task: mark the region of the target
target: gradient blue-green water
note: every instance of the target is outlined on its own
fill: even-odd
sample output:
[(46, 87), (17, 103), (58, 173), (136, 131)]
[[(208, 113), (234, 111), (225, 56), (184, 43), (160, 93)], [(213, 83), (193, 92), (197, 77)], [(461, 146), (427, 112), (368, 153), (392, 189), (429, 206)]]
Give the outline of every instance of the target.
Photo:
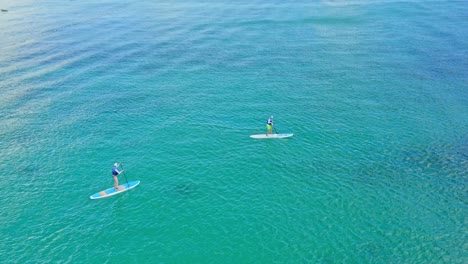
[[(0, 263), (460, 263), (467, 262), (468, 85), (468, 6), (465, 1), (362, 1), (228, 1), (224, 0), (120, 1), (0, 1), (0, 28)], [(123, 162), (128, 180), (142, 180), (136, 189), (104, 200), (90, 200), (89, 195), (113, 185), (110, 171), (114, 162)], [(288, 140), (252, 140), (248, 135), (264, 133), (267, 116), (274, 115), (278, 132), (296, 134)]]

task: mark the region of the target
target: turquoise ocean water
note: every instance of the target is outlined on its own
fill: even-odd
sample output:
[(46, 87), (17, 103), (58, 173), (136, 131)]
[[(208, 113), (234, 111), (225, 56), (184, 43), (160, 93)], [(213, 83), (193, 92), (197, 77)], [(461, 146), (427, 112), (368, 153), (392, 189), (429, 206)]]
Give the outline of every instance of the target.
[[(468, 85), (468, 6), (465, 1), (388, 0), (376, 1), (359, 0), (311, 1), (300, 0), (240, 1), (215, 0), (67, 1), (0, 1), (0, 31), (0, 263), (467, 263)], [(126, 173), (119, 180), (142, 180), (136, 189), (107, 199), (89, 200), (90, 195), (113, 185), (110, 171), (114, 162), (122, 162)], [(248, 135), (263, 133), (267, 117), (274, 114), (277, 132), (295, 134), (286, 140), (253, 140)]]

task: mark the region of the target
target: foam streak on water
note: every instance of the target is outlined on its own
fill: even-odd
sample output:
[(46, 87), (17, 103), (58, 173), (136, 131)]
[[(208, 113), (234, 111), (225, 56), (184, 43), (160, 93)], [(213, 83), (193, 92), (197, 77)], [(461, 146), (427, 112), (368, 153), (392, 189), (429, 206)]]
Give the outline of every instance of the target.
[[(1, 2), (0, 27), (0, 201), (3, 205), (0, 215), (0, 263), (91, 263), (465, 263), (468, 150), (468, 110), (467, 83), (468, 33), (467, 6), (461, 1), (362, 1), (226, 1), (222, 0), (122, 1), (39, 1)], [(123, 162), (125, 173), (119, 181), (142, 180), (137, 188), (111, 198), (91, 201), (89, 195), (112, 186), (110, 171), (113, 162)], [(295, 133), (293, 138), (278, 140), (254, 140), (248, 135), (264, 133), (268, 116), (274, 115), (278, 133)]]

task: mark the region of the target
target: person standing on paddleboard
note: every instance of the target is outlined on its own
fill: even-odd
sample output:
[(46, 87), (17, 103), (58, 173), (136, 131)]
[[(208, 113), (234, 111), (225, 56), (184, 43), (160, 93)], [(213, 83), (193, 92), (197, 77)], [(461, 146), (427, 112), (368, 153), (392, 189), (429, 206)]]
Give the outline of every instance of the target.
[(271, 117), (267, 120), (267, 122), (266, 126), (267, 130), (266, 136), (268, 136), (268, 134), (272, 134), (272, 129), (274, 125), (273, 120), (273, 116), (269, 116)]
[(119, 164), (117, 163), (115, 163), (113, 169), (112, 168), (112, 173), (114, 181), (114, 187), (117, 191), (118, 189), (119, 183), (118, 179), (118, 175), (124, 171), (125, 170), (120, 171), (118, 170)]

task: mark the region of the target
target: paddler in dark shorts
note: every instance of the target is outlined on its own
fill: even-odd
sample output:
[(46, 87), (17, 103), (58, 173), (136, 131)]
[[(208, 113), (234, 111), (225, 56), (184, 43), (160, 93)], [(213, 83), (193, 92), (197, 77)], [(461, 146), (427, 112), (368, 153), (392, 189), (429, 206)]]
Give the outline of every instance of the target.
[(115, 163), (113, 168), (112, 170), (112, 174), (114, 181), (114, 188), (115, 188), (117, 192), (118, 190), (119, 183), (118, 176), (118, 175), (124, 171), (124, 170), (119, 171), (118, 169), (119, 165), (118, 163)]

